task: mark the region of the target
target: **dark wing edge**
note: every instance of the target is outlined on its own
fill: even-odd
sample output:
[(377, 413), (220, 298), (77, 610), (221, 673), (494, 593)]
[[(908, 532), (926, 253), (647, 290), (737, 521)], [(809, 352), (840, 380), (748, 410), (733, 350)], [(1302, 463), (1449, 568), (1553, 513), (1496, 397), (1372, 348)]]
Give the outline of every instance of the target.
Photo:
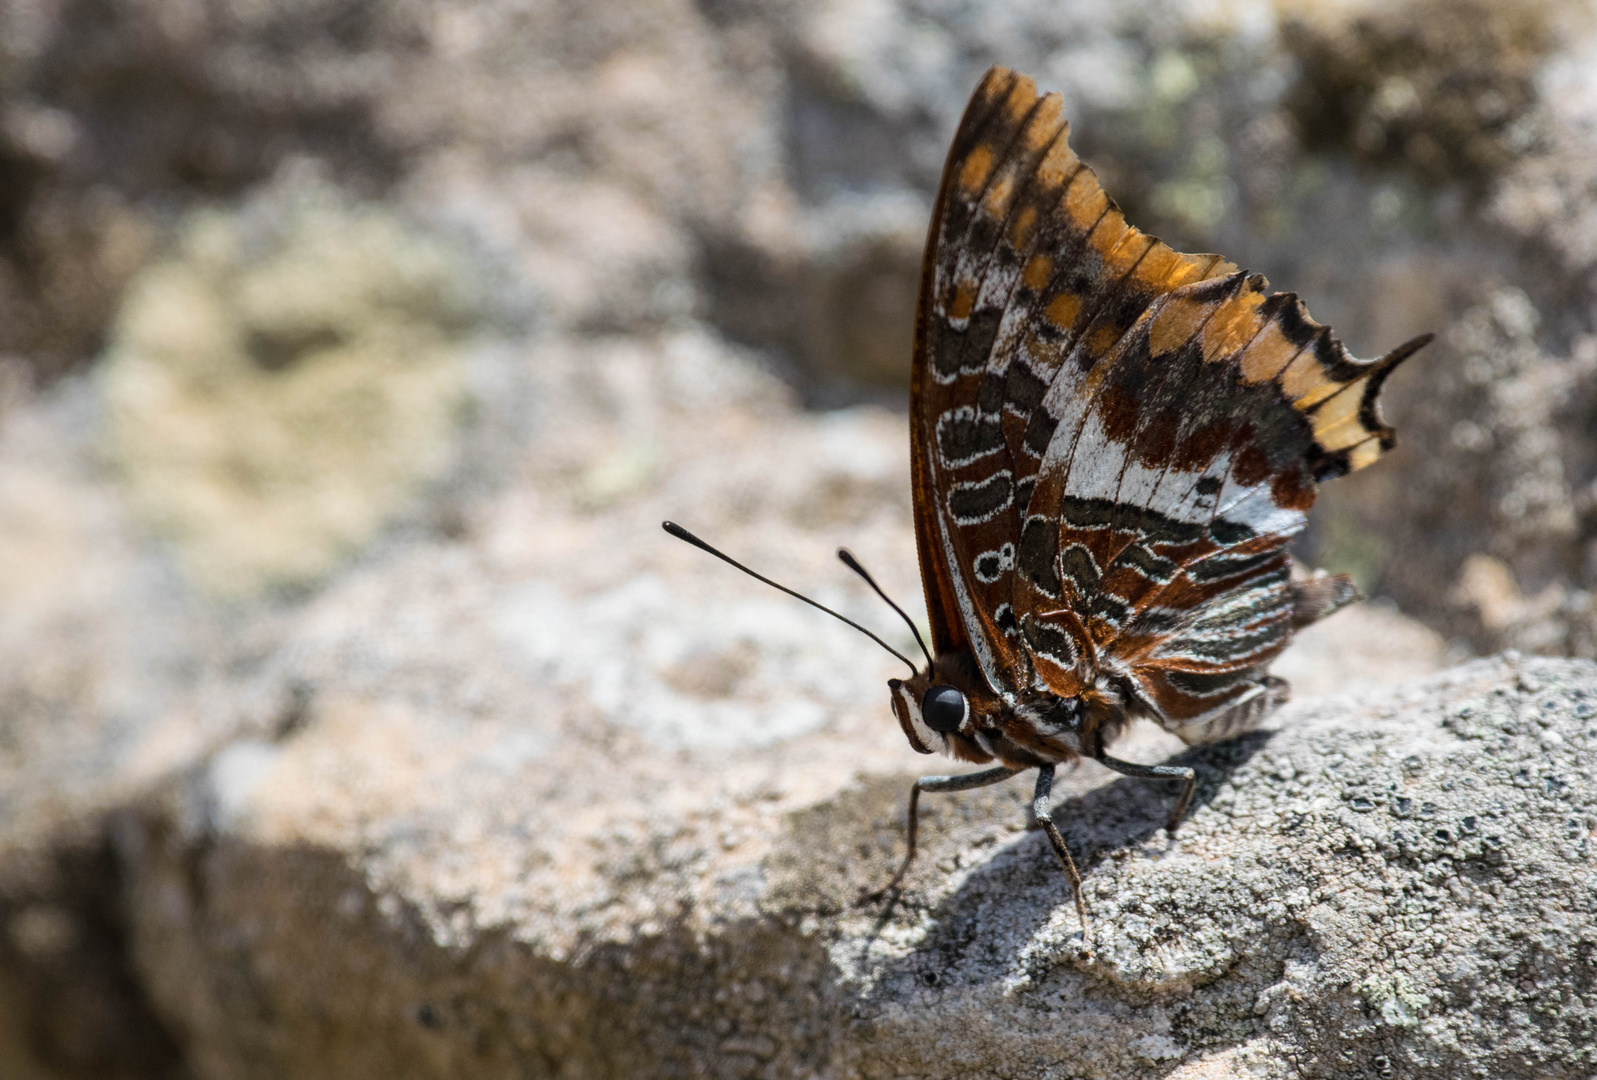
[(938, 494), (932, 473), (930, 457), (934, 450), (930, 420), (922, 407), (928, 395), (930, 320), (935, 317), (935, 268), (953, 180), (975, 142), (983, 119), (1006, 96), (1015, 74), (996, 66), (987, 71), (967, 105), (945, 163), (924, 250), (913, 345), (910, 408), (912, 486), (917, 549), (935, 656), (971, 650), (970, 636), (960, 614), (961, 610), (934, 517), (940, 510)]

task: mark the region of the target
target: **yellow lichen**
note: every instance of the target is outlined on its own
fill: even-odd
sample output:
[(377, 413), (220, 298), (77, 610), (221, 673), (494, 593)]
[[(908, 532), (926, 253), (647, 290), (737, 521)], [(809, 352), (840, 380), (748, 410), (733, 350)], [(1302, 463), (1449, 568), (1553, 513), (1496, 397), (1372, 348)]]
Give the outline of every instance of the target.
[(380, 210), (350, 206), (325, 188), (315, 186), (233, 214), (201, 212), (185, 226), (177, 252), (135, 279), (116, 321), (103, 374), (110, 452), (140, 513), (173, 544), (187, 570), (206, 590), (221, 596), (245, 596), (268, 588), (311, 584), (360, 547), (447, 467), (466, 392), (464, 346), (473, 317), (461, 265), (450, 249)]

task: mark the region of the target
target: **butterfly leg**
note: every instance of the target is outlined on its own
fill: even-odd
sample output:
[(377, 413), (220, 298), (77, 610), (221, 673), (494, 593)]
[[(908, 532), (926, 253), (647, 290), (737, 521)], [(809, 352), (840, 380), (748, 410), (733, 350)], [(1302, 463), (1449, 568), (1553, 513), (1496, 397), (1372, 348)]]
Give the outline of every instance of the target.
[(1034, 794), (1033, 810), (1036, 821), (1043, 829), (1069, 880), (1080, 920), (1084, 943), (1087, 935), (1087, 913), (1083, 895), (1081, 878), (1063, 836), (1051, 817), (1051, 788), (1056, 766), (1050, 764), (1040, 766)]
[(918, 802), (922, 792), (944, 793), (971, 790), (1000, 782), (1024, 770), (1005, 767), (998, 767), (977, 773), (958, 775), (921, 777), (912, 787), (908, 808), (907, 853), (903, 862), (893, 877), (884, 887), (861, 897), (861, 903), (877, 901), (899, 886), (913, 862), (917, 848), (918, 818)]
[(1141, 765), (1113, 758), (1100, 750), (1094, 757), (1102, 764), (1116, 772), (1132, 777), (1156, 779), (1181, 779), (1184, 785), (1167, 821), (1167, 832), (1173, 834), (1183, 819), (1195, 790), (1196, 778), (1195, 771), (1189, 767)]

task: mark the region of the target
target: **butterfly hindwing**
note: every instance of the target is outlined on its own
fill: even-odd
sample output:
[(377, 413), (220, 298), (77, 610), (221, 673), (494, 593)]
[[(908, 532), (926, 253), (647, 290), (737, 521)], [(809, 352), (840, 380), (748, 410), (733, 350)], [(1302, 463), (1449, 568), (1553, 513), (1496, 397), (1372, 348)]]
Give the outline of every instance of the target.
[(1101, 669), (1123, 674), (1156, 717), (1173, 729), (1201, 723), (1263, 691), (1263, 669), (1291, 641), (1295, 612), (1286, 547), (1304, 526), (1319, 483), (1373, 461), (1393, 439), (1374, 406), (1381, 380), (1415, 345), (1373, 361), (1357, 361), (1289, 295), (1268, 295), (1263, 277), (1237, 274), (1184, 286), (1155, 301), (1074, 392), (1047, 452), (1027, 516), (1057, 521), (1058, 547), (1072, 612), (1085, 623)]

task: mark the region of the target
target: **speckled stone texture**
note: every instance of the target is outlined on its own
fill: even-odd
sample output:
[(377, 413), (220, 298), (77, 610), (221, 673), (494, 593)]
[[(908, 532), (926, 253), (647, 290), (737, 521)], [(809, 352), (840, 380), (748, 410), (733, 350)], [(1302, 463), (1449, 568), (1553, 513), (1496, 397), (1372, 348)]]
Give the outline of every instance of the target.
[[(1084, 767), (1066, 777), (1057, 817), (1080, 854), (1092, 917), (1085, 951), (1068, 893), (1039, 833), (1025, 829), (1026, 785), (928, 801), (923, 860), (890, 910), (855, 903), (898, 854), (905, 779), (875, 776), (801, 809), (765, 815), (763, 842), (731, 843), (699, 814), (656, 818), (630, 837), (588, 837), (592, 870), (606, 878), (607, 899), (542, 915), (517, 906), (571, 878), (534, 865), (505, 876), (492, 852), (514, 858), (521, 829), (501, 820), (460, 846), (446, 822), (390, 821), (357, 850), (267, 824), (268, 792), (254, 796), (258, 818), (195, 832), (204, 785), (121, 818), (117, 844), (132, 868), (133, 955), (203, 1076), (515, 1076), (1142, 1077), (1586, 1077), (1592, 1074), (1597, 1002), (1597, 814), (1597, 667), (1585, 662), (1482, 660), (1387, 693), (1288, 708), (1266, 732), (1182, 755), (1203, 777), (1189, 821), (1172, 841), (1162, 829), (1166, 792)], [(525, 795), (477, 786), (453, 822), (527, 803)], [(314, 726), (282, 748), (309, 769)]]
[[(15, 411), (0, 432), (0, 475), (29, 476), (56, 499), (33, 531), (9, 536), (34, 578), (6, 578), (10, 703), (0, 770), (0, 1058), (18, 1076), (447, 1075), (478, 1062), (501, 1075), (823, 1075), (847, 1069), (857, 974), (828, 942), (870, 931), (871, 917), (838, 901), (885, 877), (901, 847), (906, 768), (923, 767), (890, 718), (884, 681), (897, 664), (849, 631), (662, 534), (668, 514), (912, 648), (908, 635), (833, 558), (844, 539), (892, 593), (918, 608), (902, 418), (877, 407), (818, 414), (794, 409), (782, 384), (710, 335), (686, 331), (641, 344), (546, 341), (533, 357), (534, 431), (506, 480), (457, 484), (449, 529), (421, 517), (313, 596), (244, 614), (180, 602), (173, 569), (128, 537), (127, 512), (81, 439), (89, 411), (69, 393)], [(1364, 604), (1310, 629), (1279, 665), (1303, 694), (1370, 693), (1436, 669), (1444, 650), (1436, 636), (1382, 605)], [(956, 884), (963, 839), (942, 835), (950, 807), (969, 807), (984, 836), (1025, 843), (1022, 789), (932, 807), (926, 859), (899, 914), (917, 910), (927, 889)], [(1065, 897), (1057, 872), (1032, 858), (1039, 926)], [(1152, 762), (1180, 748), (1151, 728), (1128, 740), (1124, 755)], [(478, 424), (496, 431), (503, 401), (488, 401)], [(1139, 791), (1148, 814), (1161, 814), (1168, 793)], [(1079, 791), (1096, 765), (1061, 786)]]
[(1172, 844), (1159, 828), (1158, 808), (1136, 782), (1121, 780), (1081, 795), (1058, 815), (1088, 837), (1094, 956), (1074, 954), (1074, 919), (1039, 863), (1036, 837), (1010, 844), (989, 829), (953, 880), (934, 884), (909, 919), (891, 924), (872, 948), (858, 923), (831, 946), (866, 1015), (851, 1047), (866, 1075), (959, 1075), (959, 1064), (1012, 1076), (1203, 1075), (1218, 1062), (1262, 1076), (1589, 1076), (1597, 987), (1590, 763), (1597, 746), (1592, 666), (1538, 662), (1473, 664), (1362, 705), (1332, 702), (1286, 715), (1273, 731), (1189, 757), (1205, 776), (1197, 811)]

